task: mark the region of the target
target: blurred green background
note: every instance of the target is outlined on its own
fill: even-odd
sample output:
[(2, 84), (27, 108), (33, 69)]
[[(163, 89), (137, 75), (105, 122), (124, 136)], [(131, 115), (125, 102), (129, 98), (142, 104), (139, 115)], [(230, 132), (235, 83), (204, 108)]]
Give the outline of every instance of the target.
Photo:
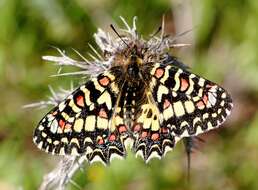
[[(186, 156), (182, 142), (178, 143), (175, 149), (166, 156), (162, 161), (154, 160), (146, 166), (141, 159), (136, 159), (131, 153), (125, 161), (114, 161), (110, 167), (105, 167), (100, 164), (95, 164), (86, 168), (86, 172), (77, 172), (74, 179), (83, 189), (97, 190), (102, 189), (150, 190), (159, 189), (165, 190), (198, 189), (222, 189), (226, 190), (241, 189), (258, 189), (258, 111), (258, 1), (250, 0), (233, 0), (221, 1), (213, 0), (197, 1), (183, 0), (138, 1), (98, 0), (94, 1), (80, 0), (62, 0), (58, 1), (46, 0), (23, 1), (15, 0), (0, 0), (0, 108), (0, 190), (22, 189), (27, 190), (39, 188), (43, 175), (55, 168), (58, 158), (39, 151), (32, 143), (32, 133), (38, 122), (48, 110), (22, 109), (22, 105), (45, 99), (50, 95), (48, 88), (50, 84), (56, 89), (60, 86), (68, 88), (71, 80), (79, 82), (78, 77), (68, 77), (54, 78), (49, 76), (56, 73), (58, 68), (52, 64), (41, 60), (42, 55), (60, 55), (51, 45), (65, 50), (68, 55), (74, 56), (73, 48), (77, 49), (81, 54), (87, 56), (88, 48), (88, 42), (94, 44), (93, 33), (100, 27), (108, 31), (111, 23), (122, 26), (119, 16), (123, 16), (131, 25), (133, 16), (138, 15), (138, 28), (141, 33), (146, 36), (157, 29), (161, 23), (162, 15), (165, 14), (166, 26), (166, 33), (174, 35), (189, 29), (194, 29), (189, 33), (180, 37), (177, 41), (185, 43), (192, 43), (193, 46), (172, 51), (186, 64), (192, 67), (193, 72), (197, 73), (225, 87), (233, 95), (234, 107), (232, 114), (222, 128), (200, 136), (207, 142), (199, 144), (199, 149), (192, 154), (191, 185), (186, 185)], [(68, 189), (78, 189), (72, 185), (68, 185)]]

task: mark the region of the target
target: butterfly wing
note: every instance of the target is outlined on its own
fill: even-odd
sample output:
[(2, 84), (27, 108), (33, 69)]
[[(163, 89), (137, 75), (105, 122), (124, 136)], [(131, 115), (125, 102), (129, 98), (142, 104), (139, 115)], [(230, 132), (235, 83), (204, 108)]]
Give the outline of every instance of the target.
[(145, 102), (138, 106), (140, 107), (139, 110), (136, 114), (136, 118), (132, 130), (136, 140), (135, 140), (133, 148), (137, 156), (141, 156), (147, 163), (151, 159), (155, 157), (160, 158), (164, 155), (175, 146), (175, 136), (169, 132), (167, 127), (163, 126), (160, 120), (160, 112), (157, 106), (150, 90), (147, 87), (145, 90)]
[(222, 124), (230, 113), (233, 106), (231, 97), (222, 87), (210, 81), (174, 66), (166, 64), (155, 64), (149, 63), (142, 71), (147, 88), (148, 103), (141, 106), (141, 110), (135, 122), (138, 130), (138, 137), (135, 143), (134, 149), (138, 153), (148, 162), (153, 157), (162, 157), (168, 150), (172, 149), (176, 142), (184, 137), (195, 136), (199, 134), (218, 127)]
[(125, 149), (119, 136), (119, 132), (116, 126), (122, 124), (123, 120), (116, 117), (116, 105), (118, 101), (121, 84), (121, 70), (117, 68), (114, 68), (109, 71), (105, 72), (97, 77), (90, 80), (85, 84), (81, 86), (76, 90), (57, 106), (50, 111), (40, 122), (35, 130), (33, 140), (38, 148), (50, 153), (58, 155), (80, 155), (85, 154), (90, 162), (97, 160), (108, 162), (112, 156), (125, 156)]
[(160, 119), (163, 126), (169, 126), (170, 130), (176, 137), (180, 138), (184, 137), (195, 136), (199, 134), (218, 127), (222, 124), (230, 113), (233, 106), (231, 97), (222, 87), (210, 81), (182, 69), (169, 65), (155, 64), (150, 72), (152, 76), (151, 79), (150, 86), (154, 100), (155, 100), (161, 115)]

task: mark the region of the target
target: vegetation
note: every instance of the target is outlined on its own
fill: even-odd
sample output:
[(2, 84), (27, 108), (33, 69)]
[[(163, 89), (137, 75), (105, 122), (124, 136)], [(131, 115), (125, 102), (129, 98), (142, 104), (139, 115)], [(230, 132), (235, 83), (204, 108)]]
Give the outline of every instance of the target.
[[(192, 155), (191, 183), (188, 187), (186, 183), (187, 168), (186, 163), (186, 156), (182, 142), (178, 143), (175, 149), (166, 156), (162, 161), (154, 160), (146, 166), (141, 159), (136, 159), (131, 153), (124, 161), (116, 160), (107, 168), (98, 163), (91, 166), (85, 166), (85, 172), (78, 171), (74, 177), (74, 181), (84, 189), (98, 190), (103, 188), (107, 190), (132, 189), (136, 190), (147, 189), (153, 190), (158, 189), (166, 190), (171, 189), (224, 189), (228, 190), (239, 189), (258, 189), (257, 175), (258, 171), (258, 56), (258, 1), (248, 0), (232, 0), (222, 1), (212, 0), (182, 1), (156, 0), (142, 1), (111, 1), (107, 0), (91, 1), (75, 0), (47, 1), (37, 1), (1, 0), (0, 5), (0, 87), (1, 93), (0, 106), (0, 189), (36, 189), (42, 181), (43, 175), (49, 172), (56, 166), (58, 158), (39, 151), (32, 143), (32, 133), (38, 122), (48, 109), (40, 110), (22, 109), (23, 105), (45, 99), (50, 95), (48, 84), (57, 89), (61, 86), (69, 89), (71, 79), (77, 85), (80, 80), (76, 77), (48, 77), (58, 71), (56, 67), (40, 58), (44, 55), (59, 55), (53, 46), (63, 49), (72, 57), (77, 57), (72, 48), (86, 56), (89, 49), (87, 42), (94, 44), (93, 33), (100, 27), (106, 30), (110, 30), (109, 25), (113, 23), (121, 26), (120, 15), (130, 22), (133, 16), (137, 15), (139, 31), (146, 36), (156, 30), (161, 24), (162, 14), (166, 19), (166, 33), (174, 35), (184, 31), (177, 28), (194, 29), (177, 40), (183, 43), (193, 43), (191, 47), (172, 50), (184, 63), (192, 67), (193, 72), (197, 73), (225, 87), (232, 95), (235, 107), (232, 114), (222, 128), (200, 136), (206, 141), (198, 144), (199, 148)], [(77, 189), (74, 185), (69, 185), (68, 189)]]

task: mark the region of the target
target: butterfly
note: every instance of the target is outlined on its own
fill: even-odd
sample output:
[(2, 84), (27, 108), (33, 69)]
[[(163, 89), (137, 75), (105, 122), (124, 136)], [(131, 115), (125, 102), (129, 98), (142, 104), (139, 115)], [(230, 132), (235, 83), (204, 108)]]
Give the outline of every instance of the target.
[(165, 156), (167, 152), (173, 149), (178, 141), (185, 137), (192, 137), (218, 127), (222, 124), (230, 113), (233, 107), (232, 100), (228, 92), (219, 85), (204, 78), (189, 72), (183, 64), (164, 50), (166, 45), (170, 42), (167, 38), (149, 40), (147, 41), (139, 37), (135, 27), (128, 29), (128, 34), (113, 41), (101, 31), (95, 37), (109, 64), (108, 68), (91, 78), (87, 82), (76, 89), (42, 118), (35, 130), (33, 140), (39, 149), (55, 155), (64, 155), (85, 156), (89, 162), (100, 161), (107, 164), (115, 157), (122, 158), (126, 156), (129, 147), (137, 156), (141, 156), (146, 162), (155, 157), (160, 158)]

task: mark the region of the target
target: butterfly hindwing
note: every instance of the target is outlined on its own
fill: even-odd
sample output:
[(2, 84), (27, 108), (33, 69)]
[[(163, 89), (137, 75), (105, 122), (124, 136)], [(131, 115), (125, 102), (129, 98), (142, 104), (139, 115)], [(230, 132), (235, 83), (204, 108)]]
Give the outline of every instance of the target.
[(119, 132), (116, 126), (116, 120), (114, 120), (116, 112), (115, 106), (118, 99), (121, 86), (116, 75), (121, 75), (120, 70), (116, 68), (99, 75), (99, 76), (90, 80), (76, 90), (57, 106), (50, 111), (40, 122), (34, 133), (34, 141), (40, 149), (53, 154), (60, 155), (80, 155), (85, 154), (89, 161), (100, 160), (104, 162), (108, 162), (113, 153), (121, 156), (125, 156), (125, 150), (122, 142), (119, 136)]
[(136, 118), (133, 129), (134, 134), (136, 138), (134, 145), (134, 150), (137, 156), (141, 156), (146, 162), (155, 157), (160, 158), (165, 155), (167, 151), (172, 149), (175, 144), (175, 140), (174, 136), (170, 133), (168, 128), (161, 126), (161, 122), (159, 120), (160, 114), (154, 102), (148, 102), (140, 106), (141, 108), (139, 114)]
[(154, 99), (151, 91), (147, 83), (143, 84), (144, 93), (138, 97), (142, 97), (140, 102), (139, 100), (137, 104), (139, 108), (135, 115), (135, 119), (133, 123), (132, 131), (136, 140), (135, 140), (133, 148), (137, 156), (141, 156), (146, 162), (155, 157), (160, 158), (167, 153), (166, 152), (170, 150), (174, 147), (175, 143), (175, 139), (173, 134), (169, 130), (166, 126), (162, 126), (162, 122), (160, 118), (161, 115), (159, 110)]

